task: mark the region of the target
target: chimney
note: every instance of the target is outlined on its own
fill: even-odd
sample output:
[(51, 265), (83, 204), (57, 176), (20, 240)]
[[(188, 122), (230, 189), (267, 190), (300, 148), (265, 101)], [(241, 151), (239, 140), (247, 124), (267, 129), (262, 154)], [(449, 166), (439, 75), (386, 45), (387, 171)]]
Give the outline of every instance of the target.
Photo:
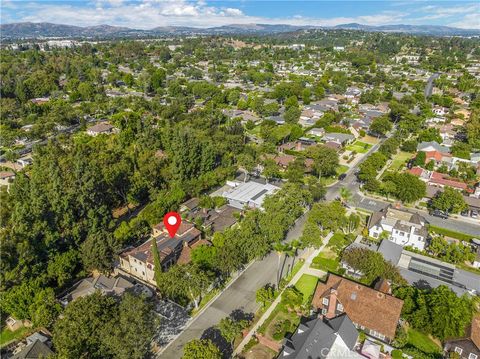
[(336, 313), (337, 299), (337, 292), (335, 289), (331, 289), (329, 300), (328, 309), (326, 316), (328, 319), (332, 318), (336, 316), (335, 311)]

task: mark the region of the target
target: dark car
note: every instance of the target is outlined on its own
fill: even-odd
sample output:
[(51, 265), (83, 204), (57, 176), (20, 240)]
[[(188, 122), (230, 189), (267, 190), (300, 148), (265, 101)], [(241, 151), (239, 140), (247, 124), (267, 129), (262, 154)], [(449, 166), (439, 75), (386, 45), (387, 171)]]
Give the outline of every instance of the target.
[(469, 211), (467, 210), (465, 210), (461, 212), (461, 216), (468, 217), (469, 213)]
[(448, 219), (448, 213), (443, 212), (443, 211), (438, 210), (434, 210), (429, 213), (433, 216), (438, 217), (444, 219)]
[(344, 180), (347, 176), (347, 174), (343, 173), (344, 174), (340, 174), (338, 177), (338, 180)]

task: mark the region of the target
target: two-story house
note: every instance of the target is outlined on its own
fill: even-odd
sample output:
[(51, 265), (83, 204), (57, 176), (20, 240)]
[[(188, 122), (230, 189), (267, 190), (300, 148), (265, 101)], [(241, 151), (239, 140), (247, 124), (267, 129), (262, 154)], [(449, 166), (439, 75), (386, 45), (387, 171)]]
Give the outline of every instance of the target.
[(358, 332), (351, 320), (346, 314), (342, 314), (334, 318), (329, 319), (322, 316), (318, 318), (308, 319), (303, 317), (299, 326), (290, 338), (286, 338), (282, 350), (277, 358), (280, 359), (286, 358), (297, 359), (319, 358), (332, 359), (341, 357), (347, 359), (360, 359), (365, 357), (354, 351), (356, 345), (358, 340)]
[[(153, 227), (153, 232), (152, 236), (158, 248), (162, 270), (165, 270), (178, 261), (184, 251), (195, 245), (200, 239), (201, 232), (195, 228), (193, 224), (183, 220), (177, 232), (173, 238), (170, 237), (163, 223), (158, 224)], [(154, 260), (152, 250), (152, 237), (138, 247), (128, 249), (120, 254), (120, 269), (127, 273), (152, 284), (156, 284), (154, 276)]]
[(415, 213), (414, 214), (388, 206), (380, 211), (374, 213), (370, 216), (368, 224), (369, 236), (377, 238), (384, 232), (388, 233), (388, 239), (402, 246), (411, 246), (420, 250), (424, 249), (428, 235), (428, 231), (426, 227), (427, 222), (423, 217)]
[(357, 329), (360, 329), (372, 336), (388, 343), (394, 339), (398, 322), (403, 305), (403, 301), (390, 295), (386, 292), (376, 290), (342, 277), (330, 273), (325, 283), (319, 282), (317, 285), (312, 304), (321, 314), (330, 319), (342, 314), (346, 313)]
[(444, 347), (444, 351), (447, 356), (451, 353), (456, 353), (460, 359), (480, 359), (480, 316), (478, 315), (472, 319), (472, 323), (467, 330), (465, 338), (460, 338), (447, 340)]

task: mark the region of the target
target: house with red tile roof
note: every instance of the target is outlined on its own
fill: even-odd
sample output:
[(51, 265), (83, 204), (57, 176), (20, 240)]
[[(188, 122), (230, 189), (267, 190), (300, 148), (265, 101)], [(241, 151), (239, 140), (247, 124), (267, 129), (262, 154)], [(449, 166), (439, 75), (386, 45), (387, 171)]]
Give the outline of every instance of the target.
[(467, 189), (467, 185), (466, 183), (451, 179), (446, 175), (438, 172), (433, 171), (430, 177), (429, 183), (432, 184), (436, 184), (442, 187), (447, 186), (449, 186), (458, 189), (465, 190)]
[[(269, 154), (265, 155), (266, 158), (271, 159), (279, 166), (283, 169), (287, 169), (289, 165), (293, 162), (294, 162), (297, 157), (289, 154), (285, 154), (281, 153), (282, 154), (275, 155)], [(312, 170), (314, 162), (312, 158), (305, 158), (304, 161), (306, 172), (310, 172)]]
[(348, 279), (330, 273), (325, 283), (319, 282), (317, 285), (312, 303), (314, 307), (323, 315), (327, 318), (333, 318), (344, 313), (351, 319), (355, 326), (370, 335), (388, 343), (394, 339), (401, 312), (403, 305), (403, 300), (394, 297), (387, 292), (374, 289)]
[(468, 187), (466, 183), (453, 179), (449, 178), (449, 176), (445, 174), (439, 172), (431, 171), (426, 170), (419, 167), (414, 167), (407, 172), (418, 177), (423, 181), (430, 185), (439, 187), (443, 187), (448, 186), (460, 190), (467, 191)]
[(442, 153), (438, 151), (434, 150), (436, 151), (425, 151), (426, 159), (425, 163), (429, 163), (432, 159), (438, 167), (440, 165), (444, 162), (446, 162), (449, 160), (446, 160), (452, 157), (452, 155), (450, 154)]

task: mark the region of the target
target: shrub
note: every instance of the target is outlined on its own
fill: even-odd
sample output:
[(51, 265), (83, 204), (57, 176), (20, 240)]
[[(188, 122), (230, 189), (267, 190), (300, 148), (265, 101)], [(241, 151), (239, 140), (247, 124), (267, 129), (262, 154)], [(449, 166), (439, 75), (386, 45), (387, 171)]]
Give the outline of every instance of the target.
[(280, 340), (284, 338), (286, 333), (290, 330), (292, 324), (290, 320), (286, 319), (276, 323), (274, 326), (274, 332), (272, 336), (274, 340)]
[(396, 349), (391, 352), (391, 354), (393, 359), (399, 359), (403, 358), (403, 355), (401, 350)]

